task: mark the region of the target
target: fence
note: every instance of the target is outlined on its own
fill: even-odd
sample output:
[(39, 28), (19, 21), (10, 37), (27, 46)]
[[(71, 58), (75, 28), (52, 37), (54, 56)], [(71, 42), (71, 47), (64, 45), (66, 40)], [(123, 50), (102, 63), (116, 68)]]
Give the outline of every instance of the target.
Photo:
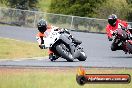
[[(1, 6), (0, 11), (0, 23), (14, 25), (28, 27), (36, 27), (36, 25), (39, 19), (43, 18), (50, 24), (61, 27), (75, 30), (83, 30), (91, 32), (105, 32), (105, 30), (104, 30), (107, 23), (107, 20), (105, 19), (90, 18), (86, 17), (82, 17), (66, 15), (58, 14), (47, 13), (35, 11), (24, 10), (8, 8), (2, 8)], [(128, 22), (131, 24), (132, 26), (132, 22)]]

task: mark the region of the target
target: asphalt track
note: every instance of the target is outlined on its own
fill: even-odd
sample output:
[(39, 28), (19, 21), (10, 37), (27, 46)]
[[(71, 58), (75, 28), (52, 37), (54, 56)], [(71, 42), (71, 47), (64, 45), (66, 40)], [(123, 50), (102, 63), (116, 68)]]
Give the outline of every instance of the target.
[[(70, 32), (74, 35), (73, 36), (77, 38), (83, 42), (81, 45), (83, 46), (85, 53), (86, 51), (87, 56), (87, 60), (85, 61), (79, 62), (81, 61), (76, 60), (73, 62), (68, 62), (64, 59), (60, 58), (56, 61), (54, 62), (50, 62), (48, 59), (48, 57), (38, 57), (34, 60), (35, 56), (34, 58), (26, 58), (22, 60), (19, 60), (19, 58), (16, 60), (0, 60), (0, 66), (16, 66), (33, 67), (73, 67), (77, 66), (92, 67), (101, 67), (112, 68), (110, 67), (132, 68), (132, 55), (130, 54), (126, 54), (122, 51), (111, 52), (110, 47), (111, 42), (108, 41), (106, 35), (104, 34), (87, 33), (83, 32)], [(14, 26), (0, 26), (0, 37), (2, 37), (14, 39), (31, 42), (36, 42), (35, 36), (37, 32), (38, 31), (33, 28), (16, 27)]]

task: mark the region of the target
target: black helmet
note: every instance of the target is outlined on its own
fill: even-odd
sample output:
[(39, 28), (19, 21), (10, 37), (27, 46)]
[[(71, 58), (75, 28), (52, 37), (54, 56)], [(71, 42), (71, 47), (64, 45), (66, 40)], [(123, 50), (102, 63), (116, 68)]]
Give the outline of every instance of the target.
[(108, 17), (108, 22), (111, 26), (115, 26), (116, 25), (117, 17), (115, 14), (113, 14)]
[(42, 19), (38, 22), (37, 26), (39, 31), (41, 32), (45, 32), (47, 29), (47, 22), (43, 19)]

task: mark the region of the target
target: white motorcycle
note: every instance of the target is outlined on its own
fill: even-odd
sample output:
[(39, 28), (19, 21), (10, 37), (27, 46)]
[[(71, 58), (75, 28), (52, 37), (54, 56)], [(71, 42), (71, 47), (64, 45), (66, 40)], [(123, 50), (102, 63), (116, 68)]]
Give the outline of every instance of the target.
[(87, 57), (84, 51), (83, 52), (83, 48), (79, 45), (75, 44), (72, 39), (70, 34), (69, 34), (64, 31), (68, 31), (65, 29), (58, 29), (54, 28), (54, 30), (51, 30), (50, 35), (49, 33), (48, 37), (42, 39), (44, 39), (44, 45), (46, 48), (50, 48), (54, 53), (56, 55), (65, 59), (69, 62), (73, 62), (75, 60), (73, 59), (78, 59), (80, 61), (85, 61)]

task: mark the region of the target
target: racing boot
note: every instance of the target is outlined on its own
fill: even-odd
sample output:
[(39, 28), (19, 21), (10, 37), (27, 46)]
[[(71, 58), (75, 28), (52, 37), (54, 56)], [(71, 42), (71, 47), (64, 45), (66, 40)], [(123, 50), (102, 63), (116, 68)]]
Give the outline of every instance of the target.
[(80, 41), (74, 38), (72, 38), (73, 42), (78, 45), (79, 45), (83, 42), (81, 41)]
[(49, 59), (52, 61), (54, 61), (60, 57), (56, 55), (55, 56), (52, 52), (50, 55), (49, 53)]
[(118, 45), (117, 50), (123, 50), (123, 46), (121, 46), (123, 45), (119, 46)]

